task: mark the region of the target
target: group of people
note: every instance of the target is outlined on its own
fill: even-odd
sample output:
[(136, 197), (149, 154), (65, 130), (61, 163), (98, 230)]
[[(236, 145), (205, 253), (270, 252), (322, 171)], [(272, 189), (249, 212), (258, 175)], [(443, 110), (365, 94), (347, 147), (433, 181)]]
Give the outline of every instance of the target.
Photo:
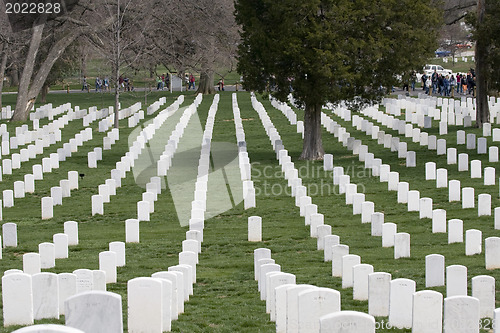
[(442, 96), (451, 96), (452, 91), (456, 91), (457, 94), (469, 94), (474, 95), (475, 80), (475, 76), (472, 70), (465, 74), (449, 75), (445, 75), (439, 74), (435, 71), (430, 77), (425, 74), (421, 76), (422, 86), (426, 94), (439, 94)]
[(98, 77), (96, 77), (95, 82), (95, 88), (96, 92), (107, 91), (109, 91), (109, 81), (108, 77), (101, 79)]
[[(98, 92), (105, 92), (110, 91), (110, 86), (108, 77), (101, 79), (98, 75), (95, 80), (95, 91)], [(134, 89), (132, 82), (128, 77), (123, 78), (123, 76), (119, 76), (119, 87), (123, 88), (126, 91), (133, 91)], [(82, 91), (86, 91), (89, 92), (89, 86), (88, 81), (86, 76), (83, 77), (82, 87)]]
[(163, 90), (166, 88), (167, 90), (170, 89), (170, 80), (169, 75), (163, 74), (161, 76), (157, 76), (156, 82), (157, 84), (157, 90)]

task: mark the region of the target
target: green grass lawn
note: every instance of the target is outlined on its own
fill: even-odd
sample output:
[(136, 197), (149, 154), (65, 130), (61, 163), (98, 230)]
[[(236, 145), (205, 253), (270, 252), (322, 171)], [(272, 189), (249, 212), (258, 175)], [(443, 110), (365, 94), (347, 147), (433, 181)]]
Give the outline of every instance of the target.
[[(271, 248), (273, 258), (283, 271), (297, 275), (297, 282), (336, 289), (341, 292), (342, 309), (368, 312), (368, 302), (352, 300), (352, 289), (342, 289), (341, 279), (331, 277), (332, 265), (323, 261), (323, 251), (316, 251), (316, 239), (311, 238), (283, 176), (275, 154), (257, 113), (252, 108), (249, 92), (238, 92), (238, 99), (257, 196), (257, 207), (245, 210), (242, 203), (223, 213), (205, 221), (204, 239), (197, 269), (197, 282), (194, 286), (194, 294), (185, 305), (185, 313), (172, 323), (172, 332), (274, 332), (275, 328), (265, 310), (265, 302), (260, 301), (253, 270), (253, 250), (260, 247)], [(36, 192), (15, 200), (15, 208), (3, 208), (3, 222), (13, 222), (18, 224), (18, 248), (4, 248), (0, 272), (13, 268), (22, 269), (22, 254), (29, 252), (38, 252), (38, 243), (52, 241), (52, 234), (63, 232), (63, 223), (70, 220), (79, 221), (80, 245), (70, 247), (69, 259), (56, 259), (56, 267), (47, 271), (58, 273), (69, 272), (79, 268), (98, 269), (98, 253), (107, 250), (109, 242), (125, 240), (124, 220), (136, 217), (136, 204), (144, 191), (129, 172), (109, 204), (104, 205), (104, 215), (91, 217), (90, 197), (97, 192), (97, 186), (110, 177), (110, 171), (128, 150), (128, 137), (132, 130), (128, 128), (125, 119), (120, 124), (120, 138), (111, 151), (105, 151), (97, 169), (87, 168), (87, 153), (102, 144), (103, 133), (98, 132), (94, 123), (93, 140), (88, 142), (50, 174), (44, 174), (44, 181), (36, 181)], [(485, 271), (483, 254), (466, 257), (464, 243), (447, 245), (447, 234), (431, 234), (431, 219), (419, 219), (418, 212), (407, 212), (406, 205), (397, 204), (396, 193), (387, 191), (387, 183), (380, 183), (335, 137), (322, 129), (324, 151), (334, 155), (334, 165), (343, 167), (351, 177), (351, 181), (364, 189), (366, 199), (375, 202), (375, 210), (385, 214), (385, 221), (397, 223), (399, 232), (411, 233), (411, 258), (394, 260), (393, 248), (381, 248), (381, 238), (370, 236), (370, 224), (362, 224), (359, 215), (352, 216), (352, 207), (345, 204), (345, 199), (332, 184), (332, 171), (323, 171), (322, 162), (301, 161), (302, 139), (282, 113), (271, 106), (270, 102), (259, 97), (279, 133), (313, 201), (325, 218), (325, 223), (332, 225), (332, 233), (340, 236), (341, 243), (349, 245), (351, 254), (361, 255), (361, 262), (373, 265), (375, 271), (392, 273), (392, 278), (409, 278), (416, 282), (418, 290), (425, 290), (425, 256), (434, 252), (446, 256), (446, 265), (459, 264), (468, 266), (469, 292), (471, 277), (486, 274), (496, 278), (497, 301), (500, 276), (498, 271)], [(122, 295), (125, 332), (127, 324), (127, 281), (135, 277), (148, 276), (178, 263), (178, 257), (187, 227), (180, 227), (171, 193), (167, 188), (158, 198), (150, 222), (141, 222), (141, 243), (126, 245), (127, 266), (118, 269), (118, 282), (107, 286), (108, 290)], [(424, 166), (426, 161), (435, 161), (438, 167), (446, 167), (446, 157), (440, 157), (408, 139), (408, 150), (417, 150), (417, 168), (405, 168), (404, 161), (346, 122), (328, 112), (330, 117), (348, 129), (352, 136), (362, 140), (376, 156), (400, 173), (400, 181), (409, 181), (411, 190), (418, 189), (423, 197), (432, 197), (434, 208), (445, 208), (448, 213), (447, 219), (458, 218), (464, 220), (464, 230), (475, 228), (483, 231), (483, 238), (500, 234), (493, 227), (493, 216), (477, 218), (477, 209), (461, 209), (460, 203), (448, 203), (448, 189), (435, 189), (435, 181), (425, 181)], [(72, 191), (71, 198), (63, 198), (63, 205), (54, 207), (54, 219), (41, 220), (41, 198), (50, 195), (50, 187), (58, 185), (71, 169), (85, 174), (77, 191)], [(211, 141), (236, 143), (230, 92), (222, 92)], [(100, 109), (114, 103), (106, 94), (50, 94), (47, 100), (57, 106), (68, 101), (85, 109), (96, 104)], [(463, 186), (474, 186), (477, 193), (491, 193), (493, 208), (499, 205), (498, 186), (483, 186), (481, 180), (470, 179), (467, 172), (457, 172), (456, 166), (448, 166), (448, 178), (461, 180)], [(263, 242), (254, 243), (247, 242), (247, 219), (255, 214), (262, 217)], [(0, 190), (12, 189), (14, 181), (22, 179), (22, 174), (31, 172), (31, 165), (42, 162), (40, 157), (25, 163), (11, 176), (4, 175)], [(82, 120), (74, 120), (63, 129), (63, 143), (82, 129)], [(206, 95), (197, 110), (203, 126), (214, 97)], [(145, 101), (142, 93), (130, 93), (123, 96), (122, 105), (127, 106), (137, 101)], [(179, 95), (156, 91), (147, 97), (150, 104), (161, 96), (167, 96), (168, 105)], [(481, 159), (484, 167), (491, 165), (487, 156), (468, 151), (470, 160)], [(446, 137), (449, 148), (454, 143), (458, 127), (450, 126)], [(194, 94), (188, 92), (183, 107), (194, 101)], [(43, 151), (45, 156), (61, 147), (60, 143)], [(382, 329), (376, 332), (408, 332), (412, 330)], [(209, 187), (209, 194), (216, 196), (220, 189)], [(446, 295), (445, 287), (430, 288)], [(427, 132), (437, 134), (437, 122)], [(14, 103), (11, 96), (4, 96), (4, 103)], [(0, 332), (12, 332), (15, 327), (1, 328)], [(467, 132), (480, 134), (480, 129), (468, 128)], [(41, 322), (65, 323), (62, 317), (60, 321), (46, 320)], [(304, 116), (300, 110), (296, 110), (300, 119)], [(14, 124), (7, 124), (12, 134)], [(380, 129), (395, 135), (395, 131)], [(458, 147), (459, 152), (465, 151), (464, 147)], [(379, 323), (388, 318), (377, 318)]]

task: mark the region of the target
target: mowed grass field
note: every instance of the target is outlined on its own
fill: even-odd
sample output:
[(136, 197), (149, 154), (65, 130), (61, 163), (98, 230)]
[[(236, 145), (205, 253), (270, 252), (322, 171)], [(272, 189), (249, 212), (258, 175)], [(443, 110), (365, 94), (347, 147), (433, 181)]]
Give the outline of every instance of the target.
[[(197, 282), (194, 286), (194, 294), (185, 305), (185, 313), (172, 323), (172, 332), (275, 332), (275, 327), (266, 313), (265, 302), (260, 301), (253, 270), (253, 249), (267, 246), (283, 272), (296, 274), (297, 282), (336, 289), (341, 292), (341, 309), (368, 312), (368, 304), (364, 301), (353, 301), (352, 289), (342, 289), (341, 279), (331, 277), (332, 265), (323, 261), (323, 251), (316, 251), (316, 239), (311, 238), (284, 178), (274, 152), (257, 113), (252, 108), (249, 93), (239, 92), (238, 99), (257, 196), (255, 208), (244, 210), (242, 202), (232, 209), (205, 221), (204, 239), (197, 269)], [(36, 181), (36, 192), (23, 199), (15, 199), (15, 207), (3, 209), (3, 223), (14, 222), (18, 227), (18, 248), (4, 248), (0, 266), (0, 273), (11, 268), (22, 269), (22, 254), (38, 251), (38, 244), (52, 241), (52, 234), (63, 232), (63, 222), (71, 220), (79, 222), (79, 245), (70, 247), (68, 259), (57, 259), (55, 268), (46, 270), (54, 273), (71, 272), (78, 268), (98, 269), (98, 255), (113, 241), (125, 241), (125, 219), (137, 217), (136, 202), (141, 200), (144, 189), (137, 185), (132, 174), (128, 173), (117, 193), (104, 207), (104, 215), (91, 217), (91, 196), (98, 193), (97, 186), (110, 177), (110, 171), (128, 150), (128, 136), (132, 130), (127, 127), (126, 119), (120, 122), (120, 138), (110, 151), (105, 151), (97, 169), (87, 168), (87, 153), (97, 147), (101, 147), (104, 134), (97, 131), (97, 121), (93, 125), (93, 138), (51, 173), (45, 174), (43, 181)], [(323, 145), (326, 153), (334, 154), (334, 166), (341, 166), (375, 206), (375, 210), (385, 213), (385, 221), (397, 223), (399, 232), (411, 233), (411, 258), (395, 260), (393, 248), (381, 248), (381, 238), (370, 236), (370, 224), (362, 224), (360, 216), (352, 216), (352, 206), (345, 205), (345, 198), (332, 183), (332, 172), (323, 170), (323, 163), (298, 160), (302, 149), (302, 138), (281, 112), (273, 108), (269, 101), (259, 96), (278, 131), (289, 154), (320, 213), (324, 214), (326, 224), (332, 225), (332, 233), (340, 236), (341, 243), (349, 245), (351, 254), (361, 255), (361, 262), (373, 265), (375, 271), (392, 273), (392, 278), (409, 278), (416, 282), (418, 290), (425, 290), (425, 256), (434, 253), (445, 255), (446, 265), (459, 264), (467, 266), (470, 296), (472, 277), (485, 274), (495, 277), (499, 291), (500, 271), (485, 271), (485, 255), (465, 256), (465, 243), (447, 245), (447, 234), (431, 234), (431, 219), (420, 219), (418, 212), (407, 212), (407, 205), (397, 204), (396, 193), (387, 191), (387, 183), (381, 183), (332, 135), (323, 130)], [(488, 193), (492, 195), (492, 207), (499, 206), (498, 186), (483, 186), (480, 179), (471, 179), (468, 172), (458, 172), (456, 165), (446, 166), (446, 158), (406, 139), (409, 149), (417, 151), (417, 168), (406, 168), (401, 159), (352, 126), (325, 110), (336, 121), (348, 129), (352, 136), (362, 140), (377, 157), (400, 173), (400, 181), (409, 181), (411, 190), (419, 190), (422, 197), (431, 197), (435, 208), (447, 209), (447, 219), (458, 218), (464, 220), (464, 229), (480, 229), (484, 238), (500, 235), (493, 227), (493, 216), (477, 218), (477, 209), (461, 209), (461, 203), (448, 203), (448, 189), (436, 189), (435, 181), (425, 181), (424, 166), (426, 161), (435, 161), (438, 167), (448, 167), (448, 178), (461, 180), (462, 187), (473, 186), (477, 194)], [(127, 281), (136, 277), (147, 276), (177, 264), (182, 241), (188, 228), (180, 226), (171, 194), (167, 189), (159, 196), (150, 222), (141, 222), (140, 244), (126, 244), (126, 266), (118, 269), (118, 282), (107, 286), (108, 291), (121, 294), (123, 302), (124, 332), (127, 325)], [(63, 205), (54, 207), (54, 219), (41, 220), (41, 198), (50, 195), (50, 188), (58, 185), (71, 169), (85, 175), (69, 198), (63, 198)], [(222, 92), (211, 141), (236, 143), (230, 92)], [(93, 94), (51, 95), (48, 101), (56, 105), (70, 102), (83, 108), (95, 105), (101, 108), (113, 104)], [(32, 164), (41, 164), (41, 156), (24, 164), (10, 176), (4, 175), (0, 186), (1, 190), (12, 189), (14, 180), (22, 180), (24, 174), (31, 173)], [(254, 243), (247, 242), (247, 219), (255, 214), (262, 217), (263, 242)], [(62, 142), (44, 150), (44, 156), (54, 152), (83, 128), (81, 120), (74, 120), (64, 128)], [(203, 127), (214, 96), (204, 96), (198, 112)], [(145, 98), (141, 93), (126, 95), (121, 104), (127, 106)], [(488, 162), (488, 155), (478, 155), (473, 151), (467, 151), (470, 160), (481, 159), (484, 166), (498, 166)], [(161, 96), (167, 96), (167, 106), (178, 96), (165, 93), (156, 93), (148, 96), (149, 104)], [(449, 148), (456, 143), (456, 126), (450, 126), (446, 137)], [(196, 96), (187, 93), (183, 106), (190, 105)], [(376, 332), (412, 332), (408, 330), (381, 329)], [(386, 327), (387, 318), (376, 318), (380, 327)], [(436, 122), (427, 132), (438, 135)], [(480, 129), (468, 128), (466, 132), (481, 135)], [(11, 135), (19, 124), (7, 124)], [(208, 194), (216, 196), (220, 189), (210, 188)], [(12, 332), (16, 327), (1, 328), (0, 332)], [(446, 296), (445, 287), (432, 288)], [(45, 320), (40, 322), (65, 323), (63, 316), (59, 321)], [(459, 146), (458, 152), (465, 152), (465, 147)], [(4, 96), (4, 103), (14, 103)], [(296, 109), (299, 119), (304, 115)], [(394, 131), (380, 128), (394, 135)]]

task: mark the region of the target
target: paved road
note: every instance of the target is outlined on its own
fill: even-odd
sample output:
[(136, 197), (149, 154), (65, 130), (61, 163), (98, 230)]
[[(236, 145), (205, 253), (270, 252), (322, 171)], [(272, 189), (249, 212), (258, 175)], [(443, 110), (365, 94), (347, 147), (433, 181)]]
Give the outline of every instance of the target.
[[(50, 90), (49, 93), (62, 94), (67, 93), (71, 94), (78, 93), (87, 93), (87, 92), (81, 90), (73, 89), (68, 91), (66, 90)], [(234, 85), (226, 85), (225, 87), (225, 91), (236, 91), (236, 86)], [(150, 89), (149, 88), (139, 87), (138, 87), (133, 90), (136, 92), (143, 92)], [(91, 89), (88, 93), (93, 94), (98, 93), (103, 93), (101, 92), (96, 92), (95, 89)], [(2, 94), (10, 95), (15, 94), (17, 94), (17, 92), (3, 92)], [(241, 85), (239, 85), (238, 88), (239, 91), (242, 91)], [(159, 90), (153, 89), (150, 91), (155, 92)], [(113, 91), (109, 92), (106, 93), (112, 94), (115, 92)], [(188, 91), (194, 92), (197, 90), (190, 90)], [(166, 89), (162, 91), (169, 92)], [(173, 91), (179, 91), (179, 89), (177, 89)], [(124, 93), (124, 91), (120, 91), (120, 93)], [(215, 91), (218, 91), (217, 87)]]

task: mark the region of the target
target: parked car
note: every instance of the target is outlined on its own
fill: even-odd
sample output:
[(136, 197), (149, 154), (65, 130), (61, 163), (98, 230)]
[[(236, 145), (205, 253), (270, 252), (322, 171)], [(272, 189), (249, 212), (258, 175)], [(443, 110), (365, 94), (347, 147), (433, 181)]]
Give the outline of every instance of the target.
[(427, 64), (423, 67), (423, 74), (424, 72), (427, 76), (431, 76), (434, 72), (435, 70), (438, 74), (445, 75), (450, 75), (453, 73), (452, 70), (443, 68), (443, 67), (439, 65)]
[(439, 49), (435, 51), (436, 58), (437, 57), (446, 57), (451, 55), (451, 51), (442, 49)]

